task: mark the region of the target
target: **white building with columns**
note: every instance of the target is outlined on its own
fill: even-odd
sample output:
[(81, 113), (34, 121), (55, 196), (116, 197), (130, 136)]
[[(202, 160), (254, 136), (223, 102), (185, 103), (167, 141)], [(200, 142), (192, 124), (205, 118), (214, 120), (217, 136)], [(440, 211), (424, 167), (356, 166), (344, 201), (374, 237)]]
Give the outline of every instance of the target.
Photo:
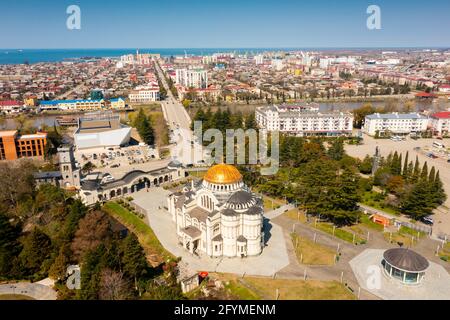
[(242, 176), (234, 166), (223, 164), (219, 164), (209, 169), (200, 183), (192, 183), (190, 187), (186, 187), (180, 192), (171, 194), (168, 198), (168, 209), (176, 226), (176, 233), (180, 242), (186, 250), (194, 254), (205, 254), (211, 257), (242, 257), (259, 255), (262, 251), (264, 244), (263, 219), (263, 206), (262, 199), (251, 192), (242, 180)]

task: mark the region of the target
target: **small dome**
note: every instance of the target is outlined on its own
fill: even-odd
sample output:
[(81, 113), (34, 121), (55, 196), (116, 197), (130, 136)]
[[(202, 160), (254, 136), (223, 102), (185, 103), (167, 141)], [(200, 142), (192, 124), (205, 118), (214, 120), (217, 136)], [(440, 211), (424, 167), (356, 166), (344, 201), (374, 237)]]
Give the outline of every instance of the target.
[(253, 200), (253, 196), (251, 193), (244, 191), (237, 191), (229, 198), (227, 202), (230, 204), (244, 204), (248, 203)]
[(385, 251), (383, 255), (384, 259), (392, 266), (398, 269), (409, 272), (420, 272), (424, 271), (428, 268), (429, 264), (426, 258), (411, 250), (404, 248), (394, 248)]
[(210, 183), (217, 184), (230, 184), (239, 182), (242, 180), (242, 176), (238, 170), (234, 166), (226, 164), (220, 164), (214, 166), (210, 168), (204, 176), (204, 180)]

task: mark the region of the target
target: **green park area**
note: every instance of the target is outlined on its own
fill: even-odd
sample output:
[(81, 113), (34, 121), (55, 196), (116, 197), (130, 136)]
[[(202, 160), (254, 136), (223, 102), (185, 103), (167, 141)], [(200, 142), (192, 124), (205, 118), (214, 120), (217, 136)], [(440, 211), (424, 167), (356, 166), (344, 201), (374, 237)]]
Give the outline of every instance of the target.
[(398, 209), (395, 208), (385, 204), (385, 200), (386, 196), (378, 192), (372, 190), (370, 191), (365, 191), (362, 196), (361, 201), (363, 204), (378, 210), (397, 216), (401, 214)]
[(241, 278), (231, 274), (213, 274), (224, 282), (225, 288), (230, 295), (240, 300), (276, 300), (277, 288), (279, 293), (278, 300), (353, 300), (357, 298), (342, 284), (336, 281), (303, 280), (285, 279), (275, 279), (264, 277), (247, 277)]
[(263, 198), (264, 209), (266, 212), (277, 209), (278, 208), (286, 204), (286, 203), (284, 200), (278, 199), (264, 195)]
[(450, 262), (450, 242), (446, 242), (441, 248), (438, 253), (439, 256), (441, 260), (448, 262)]
[(347, 230), (343, 228), (339, 228), (335, 226), (331, 223), (325, 222), (319, 222), (311, 225), (315, 227), (315, 228), (347, 242), (355, 244), (355, 245), (362, 244), (366, 243), (366, 240), (360, 236), (353, 232)]
[(137, 236), (139, 242), (146, 252), (148, 258), (152, 263), (157, 264), (165, 261), (168, 259), (172, 259), (175, 257), (163, 247), (151, 228), (140, 218), (134, 213), (115, 202), (108, 202), (102, 207), (103, 211), (109, 214), (126, 227)]
[(285, 216), (293, 220), (297, 221), (301, 223), (306, 223), (307, 221), (307, 219), (305, 213), (297, 209), (292, 209), (294, 210), (290, 210), (284, 213), (284, 217)]
[(334, 265), (335, 261), (336, 253), (328, 247), (321, 245), (305, 237), (302, 237), (298, 235), (293, 233), (291, 237), (298, 261), (302, 264), (309, 265)]
[(391, 243), (394, 243), (401, 244), (404, 246), (411, 247), (417, 244), (419, 240), (427, 235), (423, 232), (419, 232), (410, 228), (403, 226), (401, 226), (399, 230), (396, 232), (385, 232), (383, 235), (385, 240)]

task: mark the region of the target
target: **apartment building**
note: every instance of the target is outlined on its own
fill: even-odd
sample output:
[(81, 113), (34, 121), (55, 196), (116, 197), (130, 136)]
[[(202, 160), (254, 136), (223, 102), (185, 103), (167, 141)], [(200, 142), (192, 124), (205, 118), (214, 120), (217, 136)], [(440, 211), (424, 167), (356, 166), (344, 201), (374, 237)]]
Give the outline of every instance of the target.
[(129, 99), (131, 103), (148, 103), (160, 100), (160, 89), (157, 83), (150, 83), (148, 84), (143, 86), (139, 86), (137, 87), (129, 93)]
[(189, 88), (204, 89), (208, 87), (208, 74), (206, 70), (202, 69), (189, 69), (183, 68), (185, 69), (176, 69), (176, 84)]
[(308, 105), (275, 105), (257, 108), (255, 115), (258, 125), (270, 131), (278, 131), (299, 136), (332, 136), (351, 135), (353, 126), (353, 114), (346, 112), (319, 112), (319, 105), (313, 104)]
[(19, 135), (17, 130), (10, 130), (8, 131), (0, 131), (0, 160), (15, 160), (19, 158), (30, 157), (36, 157), (43, 158), (45, 154), (45, 147), (47, 143), (47, 134), (42, 132), (38, 132), (35, 134)]
[(434, 133), (439, 135), (442, 136), (448, 135), (450, 132), (450, 111), (445, 111), (443, 112), (439, 112), (432, 115), (430, 120), (430, 124)]
[(429, 118), (418, 113), (399, 113), (391, 113), (383, 114), (377, 113), (366, 116), (364, 125), (362, 129), (363, 132), (371, 136), (375, 136), (377, 133), (381, 136), (388, 134), (404, 135), (412, 133), (417, 133), (426, 131), (429, 126)]
[(6, 114), (10, 114), (19, 113), (24, 110), (24, 104), (19, 101), (13, 100), (9, 100), (5, 101), (0, 101), (0, 113)]

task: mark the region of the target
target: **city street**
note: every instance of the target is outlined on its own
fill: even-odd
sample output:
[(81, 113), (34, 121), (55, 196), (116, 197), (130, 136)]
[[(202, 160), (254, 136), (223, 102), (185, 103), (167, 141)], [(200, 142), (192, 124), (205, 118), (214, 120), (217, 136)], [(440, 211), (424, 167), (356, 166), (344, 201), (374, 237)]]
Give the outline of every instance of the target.
[(163, 72), (156, 61), (155, 64), (155, 68), (159, 78), (167, 92), (167, 99), (161, 102), (162, 110), (169, 127), (172, 131), (171, 134), (171, 138), (174, 143), (171, 149), (171, 157), (181, 162), (186, 165), (195, 164), (203, 159), (202, 150), (202, 146), (196, 143), (190, 127), (191, 125), (191, 120), (185, 108), (173, 95), (165, 79)]

